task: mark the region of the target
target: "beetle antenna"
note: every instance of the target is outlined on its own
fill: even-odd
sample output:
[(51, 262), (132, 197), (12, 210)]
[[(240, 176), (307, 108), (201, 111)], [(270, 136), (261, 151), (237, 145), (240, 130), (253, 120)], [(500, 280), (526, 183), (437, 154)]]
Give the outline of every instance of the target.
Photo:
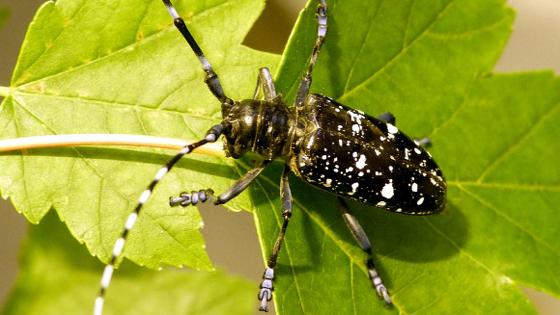
[(217, 74), (214, 72), (213, 68), (189, 30), (184, 21), (179, 15), (175, 8), (172, 4), (170, 0), (162, 0), (173, 20), (175, 25), (189, 45), (192, 50), (199, 60), (205, 73), (206, 73), (205, 82), (212, 93), (222, 104), (222, 106), (228, 108), (234, 103), (230, 98), (225, 95)]
[[(141, 210), (152, 194), (156, 186), (160, 181), (182, 157), (190, 153), (197, 148), (211, 142), (215, 142), (223, 131), (223, 125), (215, 125), (208, 131), (203, 139), (193, 143), (186, 145), (158, 171), (152, 181), (142, 193), (134, 209), (127, 218), (125, 226), (116, 242), (114, 244), (111, 256), (109, 263), (105, 266), (100, 283), (100, 286), (95, 303), (93, 315), (102, 315), (106, 292), (110, 284), (117, 260), (121, 257), (127, 239), (130, 231), (136, 222)], [(205, 190), (200, 192), (201, 201), (206, 200)]]

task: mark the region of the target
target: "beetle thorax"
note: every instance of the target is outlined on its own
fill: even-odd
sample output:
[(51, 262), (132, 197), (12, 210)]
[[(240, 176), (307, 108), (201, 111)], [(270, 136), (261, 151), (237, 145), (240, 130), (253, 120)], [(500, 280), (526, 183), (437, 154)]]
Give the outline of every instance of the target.
[(235, 102), (225, 115), (223, 123), (225, 127), (225, 143), (224, 148), (227, 155), (237, 159), (248, 152), (253, 152), (264, 157), (266, 159), (272, 159), (287, 156), (289, 153), (291, 135), (295, 119), (295, 114), (283, 102), (279, 96), (272, 101), (256, 100), (244, 100), (239, 102)]

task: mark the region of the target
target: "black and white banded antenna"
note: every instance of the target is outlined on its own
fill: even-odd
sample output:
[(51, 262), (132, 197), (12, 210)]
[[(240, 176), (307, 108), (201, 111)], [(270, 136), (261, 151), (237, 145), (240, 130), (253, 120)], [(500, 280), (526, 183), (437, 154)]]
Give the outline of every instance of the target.
[[(126, 221), (125, 226), (119, 237), (114, 244), (110, 260), (104, 269), (94, 307), (93, 315), (102, 315), (106, 292), (110, 284), (113, 272), (117, 261), (122, 255), (129, 232), (134, 225), (144, 205), (152, 194), (156, 186), (159, 182), (183, 156), (190, 153), (197, 148), (216, 141), (222, 133), (224, 128), (220, 123), (210, 128), (203, 139), (185, 146), (164, 166), (157, 172), (154, 178), (140, 196), (137, 204), (133, 211), (129, 215)], [(203, 70), (206, 74), (204, 81), (212, 93), (220, 102), (222, 106), (222, 112), (226, 112), (234, 104), (233, 100), (226, 96), (217, 75), (213, 69), (210, 63), (188, 29), (185, 23), (169, 0), (162, 0), (173, 20), (175, 26), (180, 32), (187, 42), (201, 64)], [(180, 205), (195, 204), (198, 202), (204, 202), (214, 192), (210, 190), (202, 190), (202, 191), (186, 194), (174, 199), (169, 200), (171, 205)]]
[[(111, 281), (116, 262), (121, 256), (130, 231), (134, 226), (143, 207), (153, 193), (156, 186), (160, 181), (173, 167), (182, 157), (192, 152), (196, 149), (209, 143), (215, 142), (222, 133), (223, 129), (222, 125), (215, 125), (208, 131), (203, 139), (196, 142), (185, 145), (182, 149), (161, 168), (157, 172), (153, 179), (140, 196), (134, 209), (129, 215), (126, 221), (124, 228), (119, 237), (114, 244), (112, 251), (110, 260), (104, 269), (100, 283), (100, 287), (95, 302), (93, 315), (102, 315), (106, 292)], [(193, 205), (196, 203), (194, 199), (204, 202), (208, 195), (212, 195), (213, 191), (202, 191), (192, 194), (197, 196), (190, 199)]]

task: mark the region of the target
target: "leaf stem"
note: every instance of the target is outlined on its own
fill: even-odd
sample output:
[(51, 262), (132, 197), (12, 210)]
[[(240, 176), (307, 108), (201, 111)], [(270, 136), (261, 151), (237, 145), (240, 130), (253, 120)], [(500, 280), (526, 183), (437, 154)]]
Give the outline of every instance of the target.
[(0, 97), (4, 97), (5, 98), (9, 96), (10, 94), (11, 96), (11, 89), (10, 87), (0, 86)]
[[(38, 136), (0, 140), (0, 152), (4, 152), (42, 148), (80, 146), (128, 146), (153, 147), (179, 150), (184, 146), (195, 141), (171, 138), (122, 134), (68, 134), (66, 135), (60, 135)], [(201, 147), (197, 148), (195, 152), (201, 154), (221, 157), (225, 156), (220, 143), (210, 143)]]

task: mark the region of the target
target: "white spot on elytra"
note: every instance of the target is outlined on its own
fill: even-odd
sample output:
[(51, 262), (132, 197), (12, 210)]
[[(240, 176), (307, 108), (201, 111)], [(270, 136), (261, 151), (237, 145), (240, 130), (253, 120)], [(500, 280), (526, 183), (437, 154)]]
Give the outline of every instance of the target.
[(387, 126), (387, 130), (390, 134), (394, 134), (398, 132), (398, 128), (393, 125), (388, 123)]
[(366, 157), (362, 154), (361, 154), (358, 160), (355, 165), (359, 169), (363, 169), (365, 167), (366, 163)]
[(325, 160), (327, 159), (327, 156), (326, 155), (322, 155), (322, 159)]
[(417, 201), (417, 205), (421, 205), (424, 201), (424, 197), (422, 197)]
[(353, 124), (352, 127), (352, 131), (356, 133), (360, 132), (361, 127), (357, 124)]
[(376, 155), (378, 156), (382, 153), (378, 150), (376, 149), (374, 150)]
[(359, 184), (360, 183), (356, 182), (351, 185), (352, 189), (352, 194), (354, 194), (356, 192), (359, 185)]
[(349, 117), (350, 115), (351, 121), (360, 123), (363, 117), (364, 116), (358, 113), (355, 113), (355, 112), (351, 110), (349, 111), (348, 112)]
[(389, 184), (384, 184), (386, 185), (382, 188), (381, 195), (387, 199), (389, 199), (393, 197), (394, 195), (394, 191), (392, 183), (387, 183)]
[(381, 201), (377, 203), (376, 206), (381, 207), (382, 207), (386, 206), (386, 202), (385, 201)]
[(413, 192), (417, 192), (418, 191), (418, 187), (417, 183), (412, 183), (411, 188), (411, 189)]
[(324, 186), (327, 187), (331, 187), (332, 180), (329, 178), (328, 179), (327, 178)]
[(421, 154), (421, 152), (418, 148), (414, 148), (414, 152), (417, 154)]

